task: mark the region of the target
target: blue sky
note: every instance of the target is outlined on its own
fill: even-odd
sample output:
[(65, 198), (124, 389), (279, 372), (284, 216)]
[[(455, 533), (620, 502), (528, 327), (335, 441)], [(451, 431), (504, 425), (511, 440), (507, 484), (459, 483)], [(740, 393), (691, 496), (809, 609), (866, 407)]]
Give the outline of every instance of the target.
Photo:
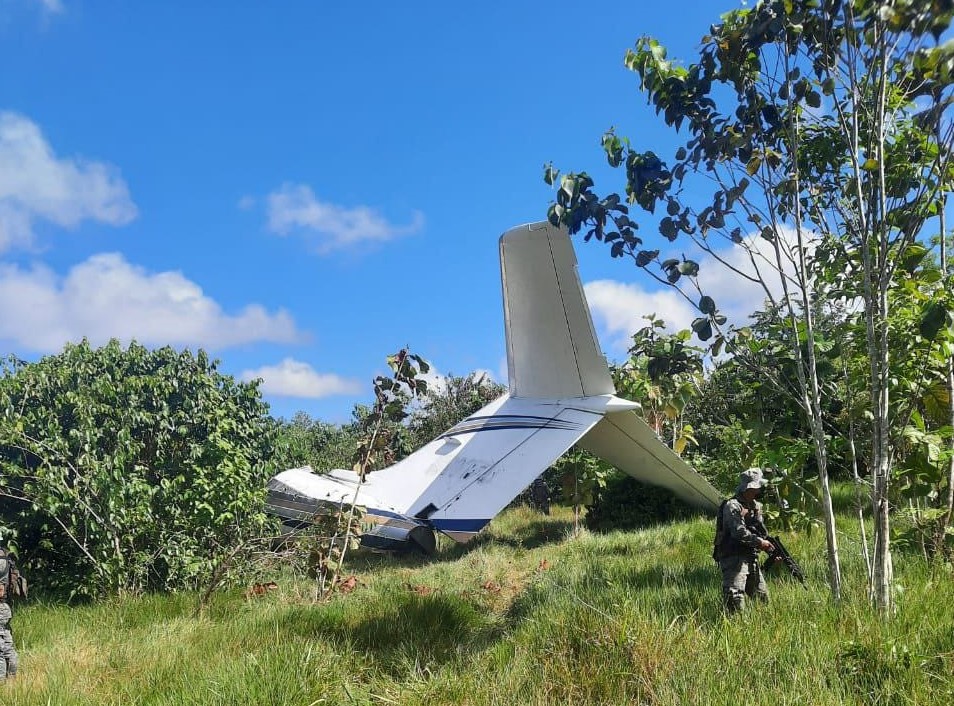
[[(675, 143), (638, 93), (636, 77), (621, 66), (624, 52), (642, 33), (656, 36), (677, 56), (687, 57), (726, 4), (697, 0), (673, 2), (503, 3), (410, 3), (107, 2), (86, 0), (0, 0), (0, 351), (33, 360), (85, 335), (99, 344), (112, 338), (211, 350), (227, 374), (264, 377), (264, 391), (275, 415), (288, 416), (300, 409), (328, 421), (346, 421), (354, 404), (370, 399), (372, 377), (384, 371), (384, 356), (405, 345), (429, 359), (441, 373), (465, 374), (480, 368), (501, 379), (506, 368), (497, 250), (498, 235), (514, 225), (543, 219), (552, 193), (541, 179), (544, 162), (592, 172), (600, 184), (615, 188), (599, 146), (601, 132), (614, 125), (637, 144), (665, 152)], [(684, 326), (694, 314), (670, 292), (661, 292), (634, 267), (610, 259), (601, 246), (576, 244), (598, 335), (609, 358), (621, 358), (628, 336), (652, 310)]]

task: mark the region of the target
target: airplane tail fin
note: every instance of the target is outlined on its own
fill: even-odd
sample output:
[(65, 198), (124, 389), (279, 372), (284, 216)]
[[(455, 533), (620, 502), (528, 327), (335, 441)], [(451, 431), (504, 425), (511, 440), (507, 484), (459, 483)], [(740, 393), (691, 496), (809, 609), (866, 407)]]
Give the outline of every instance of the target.
[(567, 231), (545, 222), (516, 227), (506, 232), (500, 239), (500, 249), (510, 392), (512, 397), (555, 398), (574, 398), (616, 393), (604, 356), (598, 343), (579, 277), (576, 258)]

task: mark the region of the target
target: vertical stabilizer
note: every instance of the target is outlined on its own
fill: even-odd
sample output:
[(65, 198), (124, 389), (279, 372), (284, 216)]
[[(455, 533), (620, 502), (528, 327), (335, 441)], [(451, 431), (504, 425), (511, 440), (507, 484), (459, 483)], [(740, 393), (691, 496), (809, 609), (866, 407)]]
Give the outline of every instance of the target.
[(500, 240), (500, 252), (508, 361), (510, 396), (559, 399), (615, 394), (615, 389), (604, 357), (598, 343), (579, 277), (576, 258), (567, 232), (546, 222), (520, 226), (505, 233)]

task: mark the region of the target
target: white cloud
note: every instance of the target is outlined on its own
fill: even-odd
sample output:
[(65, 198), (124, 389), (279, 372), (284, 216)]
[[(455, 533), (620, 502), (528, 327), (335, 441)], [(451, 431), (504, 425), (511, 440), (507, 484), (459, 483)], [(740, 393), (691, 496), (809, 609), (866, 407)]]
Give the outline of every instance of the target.
[(382, 242), (419, 231), (424, 226), (424, 215), (415, 210), (410, 224), (402, 226), (393, 225), (372, 209), (366, 206), (347, 208), (328, 202), (318, 200), (310, 187), (302, 184), (285, 183), (267, 196), (268, 230), (281, 236), (299, 232), (311, 242), (320, 254), (366, 242)]
[[(416, 377), (423, 380), (427, 383), (429, 391), (436, 393), (442, 393), (447, 390), (449, 377), (438, 371), (430, 361), (427, 361), (430, 367), (427, 373), (421, 374)], [(496, 378), (494, 373), (487, 369), (476, 369), (468, 375), (462, 376), (475, 382), (479, 382), (482, 386), (496, 382)], [(506, 371), (506, 361), (504, 360), (504, 368)]]
[[(636, 284), (607, 280), (599, 280), (585, 284), (586, 297), (595, 319), (610, 336), (610, 352), (625, 353), (629, 346), (632, 334), (647, 323), (644, 316), (653, 313), (667, 322), (667, 330), (674, 331), (689, 328), (693, 319), (702, 315), (695, 306), (673, 289), (667, 288), (649, 292)], [(766, 292), (762, 285), (747, 279), (709, 255), (697, 258), (700, 265), (698, 280), (703, 293), (712, 297), (721, 313), (727, 317), (729, 325), (742, 326), (753, 312), (764, 307)], [(783, 296), (782, 278), (776, 265), (773, 244), (756, 235), (746, 238), (746, 246), (734, 245), (716, 251), (721, 259), (741, 272), (755, 276), (758, 272), (776, 302)], [(795, 270), (794, 263), (783, 254), (795, 250), (796, 234), (792, 229), (782, 227), (780, 243), (783, 255), (783, 272), (790, 278)], [(815, 248), (816, 236), (810, 232), (806, 238), (809, 253)], [(699, 296), (690, 292), (693, 301)]]
[(66, 159), (57, 157), (37, 125), (24, 116), (9, 112), (0, 112), (0, 251), (17, 245), (28, 246), (33, 240), (34, 221), (46, 221), (65, 228), (74, 228), (86, 219), (117, 226), (124, 225), (136, 217), (137, 209), (130, 197), (127, 186), (116, 168), (101, 162), (88, 161), (80, 158)]
[(417, 377), (427, 383), (429, 392), (440, 393), (447, 389), (447, 376), (437, 370), (437, 368), (429, 361), (427, 361), (429, 366), (428, 372), (420, 374)]
[(611, 352), (625, 353), (630, 346), (632, 333), (648, 324), (645, 316), (654, 313), (666, 322), (668, 330), (675, 331), (689, 327), (691, 321), (699, 315), (691, 305), (676, 291), (669, 289), (648, 292), (635, 284), (626, 284), (611, 280), (597, 280), (586, 284), (584, 288), (587, 301), (594, 317), (610, 335)]
[(246, 370), (241, 373), (240, 378), (247, 381), (259, 378), (263, 380), (261, 390), (265, 395), (305, 398), (319, 398), (336, 395), (351, 394), (358, 394), (362, 387), (358, 381), (346, 379), (334, 374), (318, 373), (309, 364), (287, 357), (277, 365), (261, 367), (257, 369)]
[[(763, 308), (767, 296), (765, 288), (777, 302), (784, 296), (782, 272), (789, 281), (790, 293), (794, 295), (798, 291), (792, 279), (796, 270), (794, 261), (797, 242), (797, 235), (794, 229), (783, 226), (780, 230), (779, 247), (782, 254), (782, 270), (778, 269), (773, 244), (757, 235), (749, 235), (742, 245), (729, 246), (717, 252), (723, 260), (742, 272), (761, 279), (766, 286), (744, 278), (710, 256), (700, 259), (699, 283), (704, 293), (711, 295), (719, 308), (732, 324), (744, 325), (748, 317), (755, 311)], [(810, 231), (804, 235), (806, 250), (809, 255), (815, 251), (818, 235)]]
[(67, 342), (86, 337), (96, 345), (115, 337), (127, 342), (133, 338), (146, 345), (202, 346), (217, 349), (258, 341), (293, 343), (305, 338), (286, 311), (269, 312), (260, 305), (249, 305), (236, 315), (229, 315), (195, 283), (175, 271), (152, 273), (129, 263), (118, 252), (96, 255), (75, 266), (63, 278), (41, 264), (25, 270), (10, 264), (0, 264), (0, 339), (21, 348), (41, 352), (57, 351)]

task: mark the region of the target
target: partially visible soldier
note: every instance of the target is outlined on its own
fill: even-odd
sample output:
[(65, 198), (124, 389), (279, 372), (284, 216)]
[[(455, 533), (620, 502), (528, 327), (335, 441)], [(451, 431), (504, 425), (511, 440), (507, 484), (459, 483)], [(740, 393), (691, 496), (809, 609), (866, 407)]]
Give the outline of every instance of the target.
[(756, 525), (762, 521), (762, 505), (756, 500), (766, 483), (760, 468), (750, 468), (742, 473), (734, 496), (724, 501), (720, 507), (717, 519), (713, 556), (722, 571), (722, 590), (724, 605), (728, 613), (736, 613), (744, 608), (746, 596), (764, 602), (768, 602), (768, 592), (758, 559), (759, 550), (770, 552), (773, 548), (772, 543), (756, 534)]
[(532, 502), (537, 509), (545, 515), (550, 515), (550, 500), (548, 487), (542, 477), (537, 477), (530, 486)]
[(20, 587), (19, 575), (12, 557), (5, 549), (0, 548), (0, 683), (17, 675), (18, 665), (18, 657), (14, 644), (10, 626), (10, 621), (12, 616), (11, 601), (14, 595), (19, 593)]

